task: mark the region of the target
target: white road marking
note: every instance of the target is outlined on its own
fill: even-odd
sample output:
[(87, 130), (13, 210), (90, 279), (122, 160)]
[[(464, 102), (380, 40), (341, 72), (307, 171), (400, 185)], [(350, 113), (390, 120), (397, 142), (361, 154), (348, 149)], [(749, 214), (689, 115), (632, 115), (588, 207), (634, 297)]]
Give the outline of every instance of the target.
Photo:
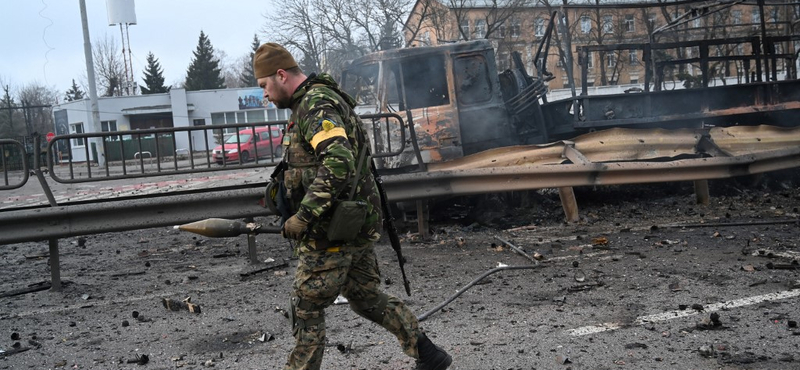
[[(685, 310), (675, 310), (662, 313), (643, 316), (639, 317), (630, 325), (625, 325), (621, 323), (605, 323), (593, 325), (567, 330), (566, 333), (573, 336), (580, 336), (615, 330), (628, 326), (640, 325), (696, 315), (700, 312), (689, 308)], [(767, 301), (772, 301), (796, 297), (800, 295), (800, 289), (793, 289), (793, 290), (771, 293), (712, 304), (705, 306), (702, 312), (706, 313), (711, 312), (756, 304)]]

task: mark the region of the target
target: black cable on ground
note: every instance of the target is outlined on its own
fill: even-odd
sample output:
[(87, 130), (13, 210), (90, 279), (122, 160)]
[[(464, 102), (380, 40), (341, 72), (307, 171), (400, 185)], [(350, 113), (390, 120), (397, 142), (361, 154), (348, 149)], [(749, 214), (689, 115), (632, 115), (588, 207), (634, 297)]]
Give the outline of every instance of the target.
[(504, 266), (495, 268), (487, 271), (477, 278), (459, 290), (457, 292), (442, 303), (434, 308), (422, 314), (417, 317), (418, 321), (423, 321), (429, 317), (429, 316), (443, 308), (480, 281), (488, 276), (501, 271), (510, 270), (537, 269), (543, 266), (541, 265), (530, 265), (528, 266)]

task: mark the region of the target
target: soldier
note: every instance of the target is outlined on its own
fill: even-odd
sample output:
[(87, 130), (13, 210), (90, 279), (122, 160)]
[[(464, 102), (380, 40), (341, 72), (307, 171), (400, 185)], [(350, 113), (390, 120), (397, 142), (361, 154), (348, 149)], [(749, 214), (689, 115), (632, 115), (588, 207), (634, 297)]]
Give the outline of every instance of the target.
[[(359, 315), (384, 327), (398, 338), (405, 354), (416, 359), (417, 369), (444, 370), (452, 363), (451, 356), (431, 342), (419, 327), (417, 319), (401, 300), (380, 291), (380, 276), (372, 244), (380, 238), (379, 228), (382, 222), (380, 198), (369, 164), (369, 144), (354, 109), (356, 101), (339, 89), (338, 84), (327, 74), (305, 76), (287, 49), (275, 43), (266, 43), (259, 47), (254, 56), (254, 72), (265, 98), (280, 108), (290, 108), (293, 112), (283, 140), (285, 171), (276, 178), (282, 183), (291, 215), (283, 225), (283, 236), (295, 240), (298, 263), (291, 294), (292, 327), (296, 342), (284, 370), (320, 369), (325, 345), (325, 322), (324, 311), (340, 294), (348, 299), (351, 309)], [(366, 208), (366, 216), (344, 223), (350, 230), (335, 230), (330, 226), (334, 208), (349, 195)], [(329, 240), (332, 231), (352, 231), (356, 236), (350, 241)]]

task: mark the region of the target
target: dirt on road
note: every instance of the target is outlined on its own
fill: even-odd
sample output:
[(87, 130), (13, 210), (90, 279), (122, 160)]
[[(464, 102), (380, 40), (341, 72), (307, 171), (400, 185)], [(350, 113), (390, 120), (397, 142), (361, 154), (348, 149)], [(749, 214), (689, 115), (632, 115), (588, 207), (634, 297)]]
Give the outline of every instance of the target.
[[(576, 188), (582, 221), (565, 224), (557, 192), (543, 191), (442, 200), (431, 206), (430, 240), (406, 230), (402, 237), (412, 289), (411, 297), (405, 296), (395, 255), (385, 240), (376, 246), (386, 292), (404, 298), (415, 314), (428, 316), (422, 325), (434, 342), (451, 352), (456, 369), (800, 369), (800, 267), (800, 176), (793, 170), (758, 178), (712, 181), (710, 205), (697, 205), (690, 183)], [(59, 242), (63, 291), (18, 292), (49, 280), (47, 242), (0, 245), (0, 369), (280, 369), (293, 344), (286, 311), (295, 262), (288, 243), (276, 235), (257, 235), (259, 265), (249, 263), (246, 237), (212, 239), (164, 228), (64, 239)], [(393, 337), (340, 304), (327, 309), (328, 342), (323, 369), (413, 369), (413, 361), (404, 356)], [(456, 293), (463, 293), (441, 309), (434, 308)], [(476, 282), (479, 275), (502, 266), (508, 266)], [(185, 300), (199, 308), (190, 313)], [(516, 252), (511, 243), (529, 257)]]

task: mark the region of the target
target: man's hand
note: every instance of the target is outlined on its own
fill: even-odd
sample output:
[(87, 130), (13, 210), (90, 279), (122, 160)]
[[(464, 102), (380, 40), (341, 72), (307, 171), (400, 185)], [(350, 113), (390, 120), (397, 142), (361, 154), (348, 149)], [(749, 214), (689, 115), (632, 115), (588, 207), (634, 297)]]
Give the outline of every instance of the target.
[(302, 220), (295, 215), (294, 215), (286, 221), (284, 225), (281, 233), (284, 237), (296, 240), (300, 240), (305, 232), (308, 224), (307, 222)]

